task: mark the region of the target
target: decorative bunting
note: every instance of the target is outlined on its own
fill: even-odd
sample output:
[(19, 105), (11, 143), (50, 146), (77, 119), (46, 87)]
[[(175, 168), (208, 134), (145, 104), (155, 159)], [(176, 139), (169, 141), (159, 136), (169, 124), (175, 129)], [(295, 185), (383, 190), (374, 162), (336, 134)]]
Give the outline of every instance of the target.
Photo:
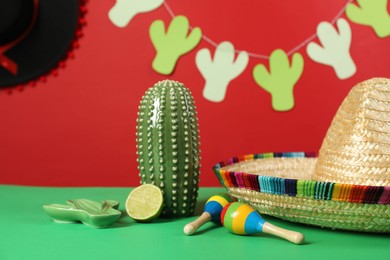
[[(269, 73), (264, 65), (258, 64), (253, 70), (253, 77), (257, 84), (271, 94), (273, 108), (277, 111), (288, 111), (294, 107), (294, 101), (293, 88), (303, 73), (304, 61), (301, 54), (296, 52), (306, 46), (308, 56), (316, 62), (331, 66), (339, 79), (347, 79), (356, 73), (356, 66), (350, 54), (351, 36), (351, 29), (347, 21), (341, 17), (345, 11), (348, 18), (355, 23), (371, 26), (377, 35), (382, 38), (390, 36), (390, 16), (387, 10), (388, 0), (356, 0), (359, 6), (352, 4), (355, 0), (347, 0), (344, 6), (330, 22), (322, 22), (318, 24), (316, 32), (287, 52), (280, 49), (274, 50), (270, 56), (266, 55), (236, 50), (231, 42), (227, 41), (218, 44), (202, 33), (199, 27), (194, 28), (190, 27), (188, 20), (185, 16), (176, 16), (166, 1), (162, 0), (116, 0), (116, 3), (109, 12), (109, 18), (118, 27), (125, 27), (136, 14), (153, 10), (163, 4), (166, 10), (173, 19), (166, 31), (163, 20), (157, 20), (152, 23), (149, 29), (150, 38), (156, 50), (156, 54), (152, 66), (155, 71), (164, 75), (168, 75), (172, 73), (180, 57), (194, 49), (202, 39), (216, 48), (213, 59), (209, 49), (205, 48), (198, 51), (195, 62), (205, 81), (203, 92), (204, 99), (218, 103), (224, 100), (229, 83), (241, 74), (246, 68), (250, 57), (269, 61)], [(322, 45), (311, 41), (317, 37)], [(292, 55), (291, 67), (288, 58)], [(236, 53), (238, 53), (236, 60), (234, 58)], [(337, 22), (337, 29), (334, 27)]]
[(286, 111), (291, 110), (294, 106), (294, 102), (293, 89), (295, 84), (303, 73), (304, 61), (302, 55), (298, 53), (294, 53), (292, 56), (291, 66), (289, 61), (288, 56), (282, 49), (276, 49), (271, 54), (269, 63), (270, 71), (268, 72), (265, 66), (261, 64), (256, 65), (253, 71), (253, 76), (257, 84), (271, 94), (272, 98), (272, 106), (277, 111)]
[(387, 9), (388, 0), (357, 0), (360, 7), (356, 5), (351, 3), (347, 5), (346, 10), (346, 14), (349, 19), (353, 22), (364, 25), (370, 26), (374, 31), (379, 38), (384, 38), (390, 35), (390, 16)]
[(339, 79), (345, 79), (351, 77), (356, 71), (356, 67), (352, 59), (349, 51), (351, 42), (351, 29), (348, 23), (345, 19), (341, 18), (337, 20), (338, 32), (329, 22), (321, 22), (317, 27), (317, 34), (322, 45), (322, 47), (314, 42), (310, 42), (307, 47), (307, 53), (310, 58), (319, 63), (332, 66), (336, 74)]
[(118, 27), (122, 28), (127, 26), (128, 24), (133, 18), (137, 14), (151, 11), (160, 7), (164, 0), (141, 0), (143, 1), (135, 0), (116, 0), (115, 5), (109, 10), (108, 16), (112, 23)]
[(177, 62), (180, 57), (194, 49), (200, 42), (202, 35), (201, 29), (197, 27), (192, 29), (189, 34), (189, 20), (184, 16), (176, 16), (171, 22), (166, 33), (165, 30), (165, 26), (162, 20), (155, 20), (150, 27), (150, 36), (157, 53), (154, 59), (152, 66), (155, 71), (161, 74), (168, 75), (172, 73)]
[(196, 57), (196, 64), (199, 70), (206, 81), (204, 86), (203, 95), (207, 100), (215, 102), (220, 102), (224, 100), (226, 92), (229, 82), (240, 75), (245, 69), (248, 63), (249, 59), (247, 52), (241, 50), (235, 60), (235, 50), (233, 44), (227, 41), (224, 41), (217, 46), (214, 54), (214, 58), (213, 60), (209, 49), (205, 48), (198, 51)]

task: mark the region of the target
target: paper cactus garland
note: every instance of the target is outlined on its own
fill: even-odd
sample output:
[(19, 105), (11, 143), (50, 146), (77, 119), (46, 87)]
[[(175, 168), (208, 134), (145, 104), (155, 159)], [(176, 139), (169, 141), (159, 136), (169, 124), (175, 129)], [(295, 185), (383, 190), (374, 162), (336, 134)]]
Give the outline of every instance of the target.
[(110, 10), (108, 14), (109, 18), (114, 25), (121, 28), (127, 26), (129, 22), (133, 19), (133, 17), (139, 13), (149, 12), (159, 7), (165, 0), (141, 0), (143, 1), (135, 0), (116, 0), (115, 4)]
[(351, 3), (347, 5), (346, 10), (346, 14), (349, 19), (354, 22), (359, 24), (371, 26), (379, 38), (384, 38), (390, 35), (390, 16), (387, 9), (388, 0), (357, 0), (360, 7), (356, 5)]
[(343, 79), (351, 77), (356, 71), (356, 67), (354, 62), (352, 59), (349, 51), (351, 42), (351, 29), (348, 23), (345, 19), (340, 18), (337, 21), (338, 32), (329, 22), (321, 22), (317, 28), (317, 34), (322, 45), (321, 46), (313, 42), (310, 42), (307, 47), (307, 52), (310, 58), (319, 63), (325, 64), (333, 67), (338, 78)]
[(303, 72), (304, 62), (302, 55), (298, 53), (294, 53), (292, 56), (292, 61), (290, 66), (289, 58), (286, 53), (280, 49), (273, 51), (270, 57), (269, 66), (270, 68), (269, 73), (263, 64), (256, 65), (253, 71), (253, 76), (257, 84), (271, 94), (272, 98), (272, 105), (275, 110), (280, 111), (287, 111), (293, 108), (294, 104), (293, 88)]
[(199, 136), (197, 114), (195, 107), (193, 98), (189, 90), (182, 84), (178, 82), (169, 80), (165, 80), (159, 82), (147, 90), (140, 103), (137, 121), (137, 148), (139, 171), (140, 169), (141, 184), (150, 183), (160, 187), (163, 192), (164, 200), (163, 216), (176, 217), (181, 217), (188, 216), (193, 214), (197, 197), (200, 165)]
[[(224, 100), (230, 82), (243, 73), (249, 63), (249, 57), (269, 61), (270, 71), (268, 72), (265, 66), (260, 64), (253, 69), (253, 77), (256, 83), (272, 95), (272, 107), (277, 111), (288, 111), (294, 107), (294, 100), (293, 89), (303, 72), (304, 61), (301, 55), (297, 51), (305, 47), (308, 55), (315, 62), (330, 66), (334, 69), (336, 76), (340, 79), (346, 79), (354, 75), (357, 69), (350, 53), (352, 37), (351, 29), (347, 21), (341, 17), (345, 14), (352, 22), (372, 27), (378, 37), (384, 38), (390, 35), (390, 16), (388, 10), (388, 0), (346, 0), (345, 4), (329, 22), (322, 22), (318, 24), (317, 31), (288, 51), (276, 50), (270, 55), (259, 54), (235, 49), (232, 43), (228, 41), (219, 44), (203, 34), (200, 28), (190, 26), (188, 19), (181, 15), (177, 16), (166, 1), (160, 0), (116, 0), (116, 4), (109, 10), (109, 17), (112, 23), (119, 27), (125, 27), (136, 14), (150, 11), (163, 5), (172, 20), (166, 30), (163, 20), (155, 20), (149, 28), (149, 35), (156, 52), (152, 65), (153, 70), (166, 76), (172, 74), (180, 57), (195, 49), (201, 40), (216, 48), (213, 59), (209, 49), (205, 48), (198, 51), (195, 61), (197, 67), (205, 80), (205, 85), (203, 91), (204, 98), (213, 102), (220, 102)], [(318, 37), (320, 44), (313, 42)], [(291, 66), (289, 60), (290, 55), (292, 59)], [(238, 54), (236, 59), (233, 58)]]
[(212, 59), (210, 51), (206, 48), (199, 50), (196, 56), (196, 65), (206, 81), (203, 92), (203, 96), (208, 100), (215, 102), (223, 101), (230, 81), (239, 76), (245, 69), (248, 63), (249, 59), (247, 52), (243, 51), (240, 52), (235, 60), (235, 50), (233, 44), (227, 41), (226, 41), (219, 44), (215, 50), (214, 59)]
[(189, 34), (189, 20), (184, 16), (176, 16), (171, 22), (167, 31), (165, 31), (165, 26), (162, 20), (155, 20), (150, 27), (150, 36), (157, 53), (153, 61), (152, 68), (161, 74), (168, 75), (172, 73), (179, 58), (193, 49), (199, 44), (202, 34), (200, 28), (193, 28)]

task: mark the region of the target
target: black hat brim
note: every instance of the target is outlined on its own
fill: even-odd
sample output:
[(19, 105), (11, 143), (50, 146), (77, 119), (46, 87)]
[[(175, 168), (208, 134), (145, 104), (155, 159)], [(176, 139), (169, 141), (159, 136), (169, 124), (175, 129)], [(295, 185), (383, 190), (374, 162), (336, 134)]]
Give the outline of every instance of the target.
[(18, 72), (16, 76), (12, 74), (4, 68), (0, 66), (0, 87), (9, 87), (25, 83), (47, 73), (59, 63), (66, 55), (75, 36), (78, 24), (79, 14), (79, 0), (40, 0), (39, 3), (37, 19), (33, 28), (29, 35), (11, 49), (3, 54), (18, 65)]

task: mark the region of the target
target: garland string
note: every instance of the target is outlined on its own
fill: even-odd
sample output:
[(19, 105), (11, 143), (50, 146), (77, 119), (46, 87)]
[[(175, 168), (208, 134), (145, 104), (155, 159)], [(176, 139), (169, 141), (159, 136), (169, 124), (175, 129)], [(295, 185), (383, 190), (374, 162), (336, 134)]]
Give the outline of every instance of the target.
[[(287, 52), (287, 55), (290, 56), (294, 53), (302, 48), (317, 37), (317, 33), (314, 33), (311, 35), (296, 46)], [(338, 19), (342, 16), (348, 4), (349, 4), (355, 1), (356, 0), (348, 0), (346, 3), (331, 21), (331, 24), (334, 25)], [(269, 60), (270, 56), (268, 55), (260, 54), (246, 51), (250, 57), (256, 58), (258, 59)], [(217, 43), (207, 36), (202, 34), (202, 38), (203, 40), (211, 45), (216, 48), (218, 45)], [(167, 11), (172, 18), (176, 16), (169, 4), (165, 0), (164, 2), (164, 6)], [(239, 53), (244, 50), (235, 50), (236, 55), (237, 54)], [(192, 29), (192, 26), (189, 27)]]

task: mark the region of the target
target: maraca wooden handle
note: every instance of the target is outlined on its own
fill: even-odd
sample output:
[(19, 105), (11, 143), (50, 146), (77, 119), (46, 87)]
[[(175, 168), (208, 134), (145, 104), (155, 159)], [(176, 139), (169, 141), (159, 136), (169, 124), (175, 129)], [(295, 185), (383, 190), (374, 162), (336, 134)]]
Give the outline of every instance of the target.
[(211, 216), (210, 213), (207, 212), (203, 212), (201, 216), (197, 219), (196, 220), (185, 225), (184, 230), (183, 230), (186, 235), (191, 235), (202, 225), (207, 222), (211, 220)]
[(284, 229), (273, 225), (267, 222), (265, 222), (262, 228), (262, 232), (274, 235), (281, 237), (293, 243), (298, 244), (302, 244), (304, 240), (304, 237), (302, 233), (297, 232)]

